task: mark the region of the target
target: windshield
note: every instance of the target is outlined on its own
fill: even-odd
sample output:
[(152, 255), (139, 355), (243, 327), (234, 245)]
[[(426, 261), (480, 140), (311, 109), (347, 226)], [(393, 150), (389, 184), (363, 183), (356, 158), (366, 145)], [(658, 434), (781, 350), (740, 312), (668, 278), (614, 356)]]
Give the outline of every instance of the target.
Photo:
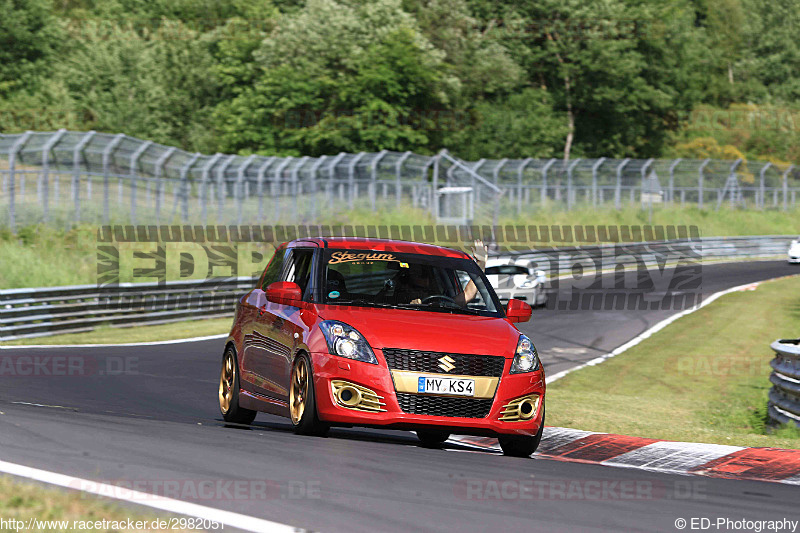
[(477, 264), (473, 260), (426, 255), (364, 250), (339, 250), (327, 249), (323, 255), (323, 290), (322, 301), (328, 304), (388, 307), (490, 316), (503, 316), (498, 300)]

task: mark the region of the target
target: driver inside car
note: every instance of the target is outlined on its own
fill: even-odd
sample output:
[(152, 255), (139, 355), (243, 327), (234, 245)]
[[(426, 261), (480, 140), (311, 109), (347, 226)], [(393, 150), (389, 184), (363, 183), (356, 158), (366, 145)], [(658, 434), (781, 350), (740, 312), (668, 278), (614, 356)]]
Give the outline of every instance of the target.
[[(425, 299), (434, 296), (440, 296), (446, 299), (450, 299), (463, 308), (479, 294), (475, 283), (470, 280), (461, 292), (453, 298), (442, 296), (436, 288), (433, 278), (433, 273), (430, 268), (424, 265), (411, 263), (398, 277), (398, 284), (394, 294), (396, 301), (416, 305), (422, 304)], [(484, 270), (488, 253), (487, 248), (482, 241), (476, 241), (472, 253), (474, 260)]]

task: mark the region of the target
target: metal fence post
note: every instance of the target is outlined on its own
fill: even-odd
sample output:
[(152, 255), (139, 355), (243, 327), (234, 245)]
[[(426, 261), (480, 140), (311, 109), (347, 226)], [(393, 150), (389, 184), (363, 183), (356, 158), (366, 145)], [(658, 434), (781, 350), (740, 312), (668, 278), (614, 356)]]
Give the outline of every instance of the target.
[(291, 172), (291, 181), (293, 190), (294, 202), (294, 214), (297, 219), (299, 212), (299, 169), (311, 158), (308, 156), (304, 156), (296, 163)]
[(350, 209), (353, 209), (354, 205), (355, 195), (355, 170), (357, 163), (367, 154), (364, 152), (359, 152), (350, 162), (348, 166), (348, 198), (349, 196), (348, 204)]
[(374, 213), (376, 210), (377, 172), (378, 163), (379, 165), (380, 160), (384, 158), (388, 152), (387, 150), (381, 150), (371, 162), (371, 181), (369, 194), (370, 198), (371, 209)]
[[(80, 222), (80, 196), (79, 183), (82, 152), (85, 147), (90, 141), (96, 133), (95, 131), (90, 131), (83, 137), (75, 147), (73, 151), (73, 178), (72, 189), (75, 213), (74, 214), (76, 223)], [(91, 177), (87, 175), (87, 179), (91, 181)]]
[(109, 223), (110, 214), (109, 205), (109, 191), (110, 169), (110, 158), (114, 150), (121, 142), (125, 138), (125, 134), (119, 134), (112, 139), (112, 140), (103, 150), (102, 156), (103, 174), (103, 219), (105, 224)]
[(333, 160), (330, 165), (328, 171), (328, 182), (326, 185), (326, 193), (327, 201), (328, 205), (333, 205), (332, 198), (332, 190), (336, 173), (336, 168), (339, 163), (347, 154), (344, 152), (340, 152)]
[(783, 207), (783, 211), (787, 210), (788, 185), (788, 176), (795, 165), (790, 165), (784, 172), (782, 176)]
[[(428, 174), (429, 170), (434, 164), (437, 156), (433, 156), (422, 168), (420, 174), (422, 182), (427, 184), (428, 180)], [(435, 201), (435, 189), (430, 189), (426, 186), (424, 189), (426, 193), (426, 200), (429, 204), (428, 207), (431, 208), (432, 201)], [(420, 199), (422, 196), (420, 193)], [(444, 152), (446, 153), (446, 149)]]
[(146, 141), (132, 154), (129, 167), (130, 167), (131, 189), (131, 208), (130, 215), (132, 224), (135, 224), (136, 218), (136, 205), (137, 185), (138, 175), (137, 168), (139, 159), (148, 148), (153, 144), (152, 141)]
[(311, 212), (310, 217), (312, 221), (316, 218), (316, 194), (317, 174), (320, 168), (328, 156), (322, 155), (315, 161), (310, 170), (310, 176)]
[(217, 179), (217, 183), (218, 215), (217, 224), (222, 224), (223, 222), (224, 205), (227, 192), (225, 182), (225, 174), (228, 168), (233, 162), (237, 156), (233, 155), (229, 155), (216, 171)]
[(9, 221), (11, 231), (14, 232), (16, 225), (15, 199), (16, 179), (15, 174), (16, 160), (17, 154), (22, 147), (32, 135), (32, 131), (28, 131), (21, 135), (9, 150), (9, 187), (8, 191), (9, 195)]
[(251, 155), (237, 168), (237, 176), (236, 187), (234, 191), (236, 199), (238, 203), (238, 217), (237, 215), (238, 224), (242, 224), (243, 217), (244, 191), (244, 186), (243, 185), (247, 168), (252, 164), (256, 157), (255, 155)]
[(43, 201), (43, 219), (46, 223), (49, 218), (49, 168), (50, 154), (55, 145), (61, 140), (66, 133), (66, 129), (60, 129), (47, 141), (43, 147), (42, 152), (43, 182), (42, 186), (43, 190), (42, 203)]
[(272, 164), (276, 158), (274, 155), (266, 158), (263, 163), (259, 166), (257, 174), (257, 185), (258, 207), (258, 218), (260, 224), (263, 219), (263, 184), (266, 171)]
[[(472, 168), (470, 175), (471, 180), (470, 185), (473, 189), (473, 194), (471, 198), (472, 203), (474, 206), (475, 200), (480, 201), (480, 197), (481, 189), (475, 186), (477, 182), (475, 176), (475, 175), (479, 175), (479, 171), (481, 167), (485, 164), (486, 160), (485, 158), (481, 158), (480, 160), (476, 162)], [(470, 219), (474, 219), (474, 213), (471, 213)]]
[(573, 189), (573, 171), (575, 167), (581, 160), (580, 158), (575, 160), (568, 166), (567, 171), (568, 182), (567, 185), (567, 209), (568, 211), (572, 209), (574, 192)]
[(201, 175), (201, 188), (200, 192), (201, 208), (201, 218), (203, 224), (207, 224), (208, 202), (208, 182), (209, 184), (211, 170), (223, 155), (221, 153), (217, 153), (207, 161), (203, 167)]
[(738, 180), (736, 177), (736, 170), (743, 160), (739, 157), (730, 167), (728, 180), (729, 180), (731, 184), (730, 201), (730, 206), (732, 209), (735, 205), (736, 197), (739, 192)]
[(184, 223), (188, 222), (189, 212), (189, 203), (190, 187), (188, 177), (189, 172), (192, 167), (201, 156), (202, 154), (198, 152), (194, 154), (184, 166), (180, 170), (181, 205), (181, 218)]
[(704, 206), (704, 170), (707, 165), (711, 162), (711, 159), (705, 159), (701, 164), (698, 170), (698, 206), (701, 210)]
[(507, 158), (503, 158), (498, 162), (493, 171), (493, 181), (494, 185), (498, 184), (499, 177), (499, 173), (504, 165), (506, 164), (508, 160)]
[(524, 170), (533, 160), (533, 158), (526, 158), (521, 164), (517, 171), (518, 175), (517, 210), (518, 214), (521, 214), (522, 210), (523, 179)]
[(668, 186), (669, 194), (669, 200), (670, 204), (674, 203), (674, 172), (679, 163), (682, 161), (682, 158), (678, 158), (672, 162), (669, 168), (669, 182)]
[(765, 203), (765, 174), (768, 169), (773, 163), (768, 162), (760, 169), (759, 176), (760, 180), (759, 185), (759, 198), (757, 202), (757, 206), (761, 209), (764, 209)]
[[(650, 167), (654, 161), (654, 159), (650, 157), (643, 165), (641, 169), (641, 180), (640, 203), (642, 203), (643, 195), (645, 191), (646, 182), (647, 178), (647, 172)], [(649, 202), (649, 207), (652, 207), (652, 199)]]
[(432, 193), (432, 200), (430, 208), (435, 221), (437, 221), (439, 216), (439, 205), (437, 192), (438, 188), (439, 171), (441, 154), (445, 151), (443, 149), (432, 158), (433, 170)]
[(402, 176), (402, 166), (405, 161), (412, 155), (413, 152), (407, 151), (399, 158), (395, 165), (396, 187), (396, 206), (399, 207), (401, 203), (402, 189), (401, 174)]
[(174, 147), (169, 149), (160, 156), (155, 165), (155, 178), (156, 182), (155, 201), (156, 220), (160, 223), (161, 199), (162, 197), (161, 192), (165, 186), (163, 182), (163, 168), (167, 160), (178, 150)]
[(280, 186), (284, 169), (290, 164), (293, 159), (291, 156), (286, 158), (278, 165), (273, 174), (274, 178), (272, 188), (275, 192), (274, 201), (275, 199), (274, 220), (276, 222), (280, 220), (281, 207), (280, 202), (281, 195), (280, 194)]
[(617, 166), (616, 171), (616, 177), (615, 196), (614, 194), (615, 202), (615, 208), (620, 210), (621, 204), (621, 197), (622, 175), (624, 168), (630, 163), (630, 158), (626, 158)]
[(604, 163), (606, 159), (605, 157), (602, 157), (594, 163), (591, 168), (592, 172), (592, 200), (593, 208), (597, 206), (598, 172), (600, 167)]
[(542, 172), (542, 176), (541, 201), (543, 206), (546, 202), (547, 198), (548, 178), (548, 173), (550, 168), (556, 163), (557, 159), (552, 158), (544, 165), (541, 171)]

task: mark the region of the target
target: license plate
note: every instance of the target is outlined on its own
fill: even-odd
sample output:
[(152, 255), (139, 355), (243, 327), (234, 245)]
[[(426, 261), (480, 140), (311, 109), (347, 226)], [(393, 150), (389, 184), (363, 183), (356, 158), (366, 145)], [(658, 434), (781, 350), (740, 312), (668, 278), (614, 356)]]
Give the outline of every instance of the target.
[(418, 379), (418, 393), (439, 394), (466, 396), (474, 396), (474, 379), (468, 379), (437, 377), (430, 377), (420, 376)]

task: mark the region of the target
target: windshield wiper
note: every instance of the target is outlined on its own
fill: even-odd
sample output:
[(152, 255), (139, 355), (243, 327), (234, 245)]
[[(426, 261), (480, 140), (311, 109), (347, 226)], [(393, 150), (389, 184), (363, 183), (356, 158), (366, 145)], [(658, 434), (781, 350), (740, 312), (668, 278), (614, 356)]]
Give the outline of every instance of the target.
[(475, 310), (463, 307), (457, 304), (448, 306), (441, 305), (437, 303), (430, 303), (426, 304), (417, 304), (417, 307), (422, 307), (427, 309), (436, 310), (440, 310), (446, 312), (454, 312), (472, 315), (480, 315), (480, 312)]

